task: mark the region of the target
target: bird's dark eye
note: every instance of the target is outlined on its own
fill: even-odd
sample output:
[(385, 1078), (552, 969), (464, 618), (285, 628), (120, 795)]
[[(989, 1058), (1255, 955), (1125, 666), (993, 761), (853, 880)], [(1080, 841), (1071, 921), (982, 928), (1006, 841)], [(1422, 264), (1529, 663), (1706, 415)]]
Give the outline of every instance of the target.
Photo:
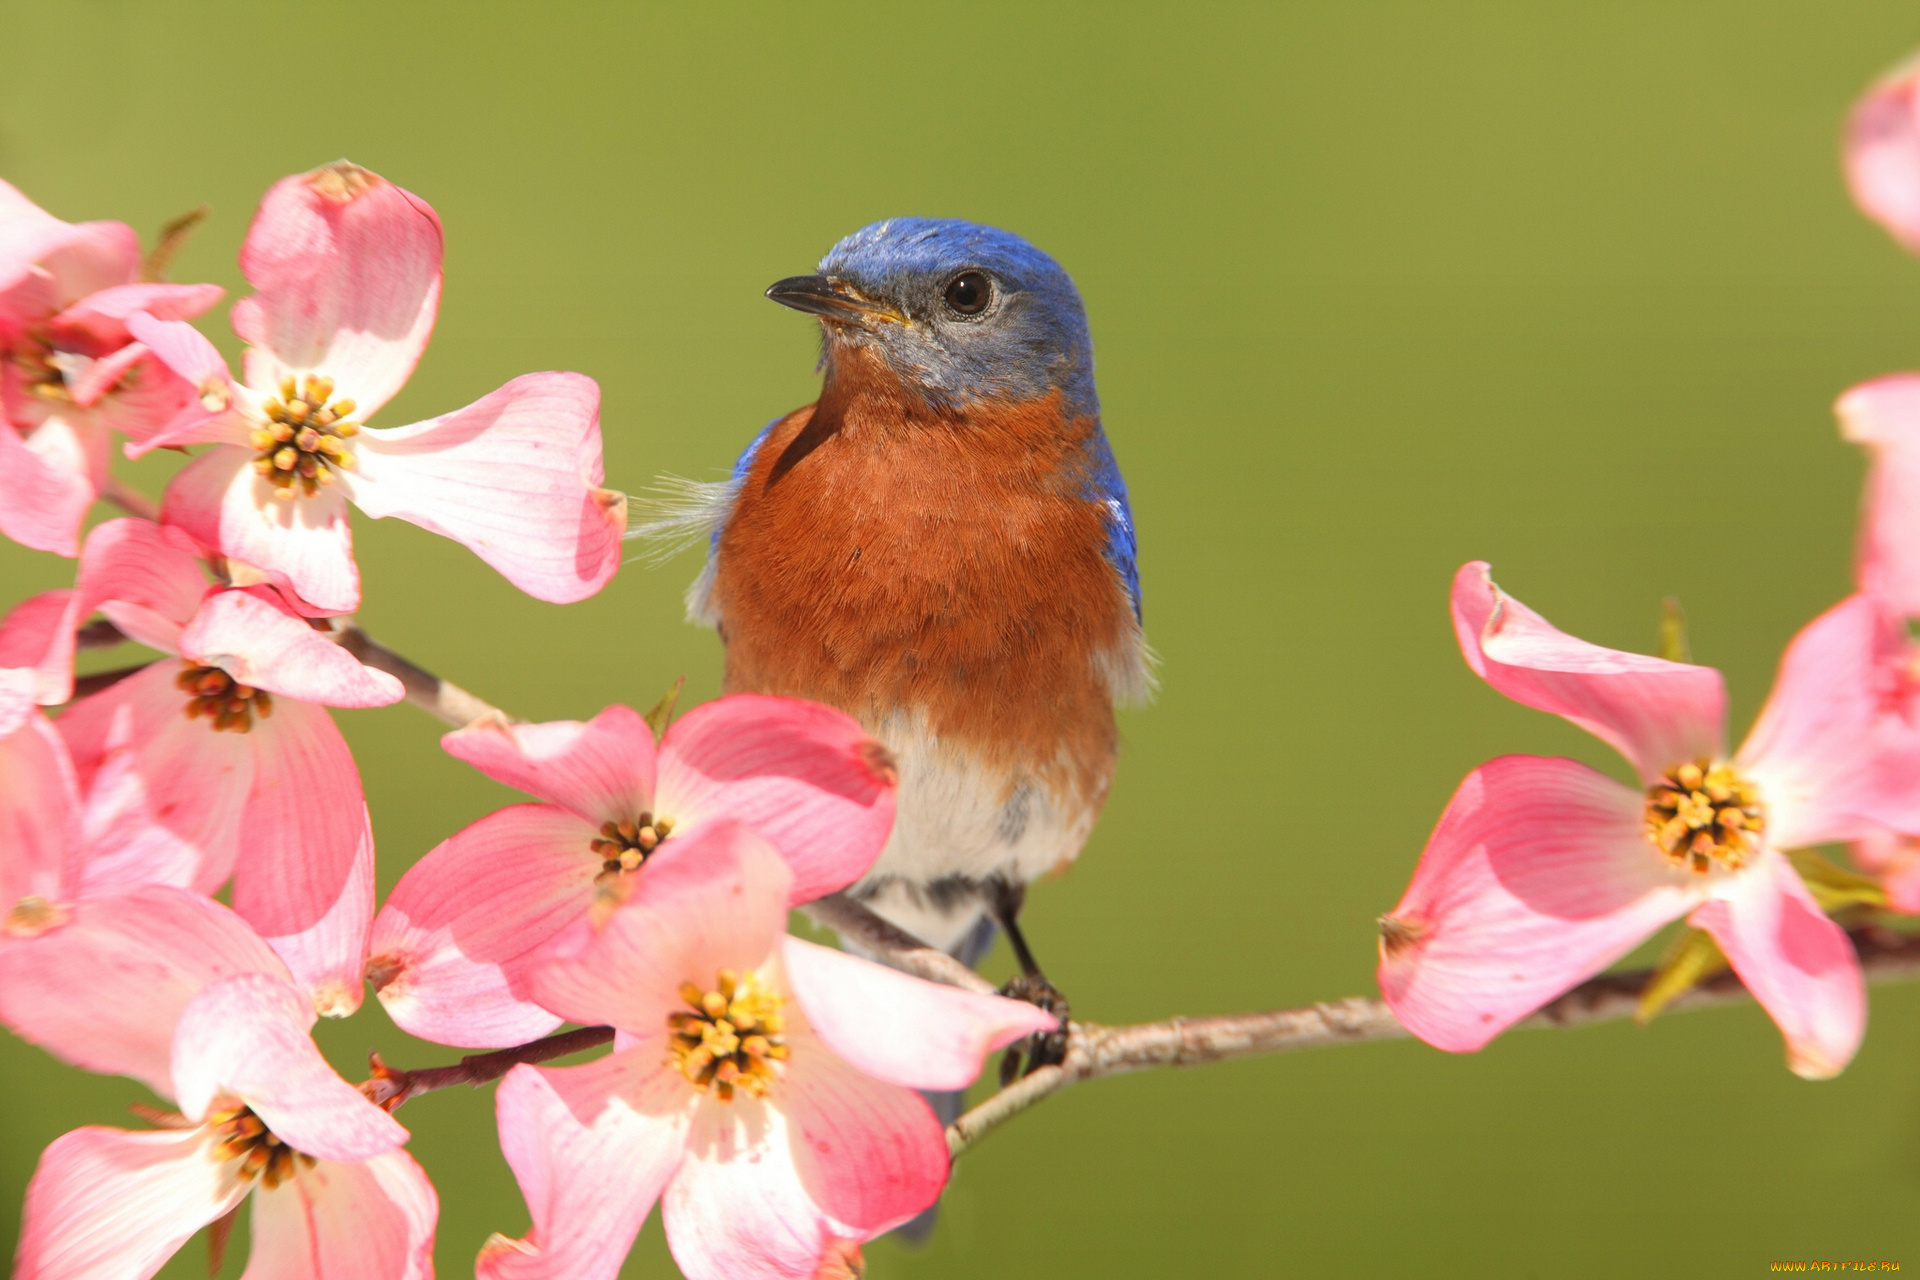
[(986, 275), (977, 271), (967, 271), (955, 277), (947, 286), (944, 297), (948, 307), (958, 314), (971, 316), (981, 313), (991, 300), (992, 286)]

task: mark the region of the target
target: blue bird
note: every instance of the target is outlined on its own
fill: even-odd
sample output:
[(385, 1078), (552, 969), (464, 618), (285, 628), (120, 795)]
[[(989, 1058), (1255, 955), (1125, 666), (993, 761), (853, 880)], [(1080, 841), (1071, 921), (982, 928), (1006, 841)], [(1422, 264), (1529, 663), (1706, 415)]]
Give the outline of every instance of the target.
[(896, 925), (973, 963), (1004, 927), (1030, 981), (1020, 994), (1055, 1002), (1016, 924), (1028, 883), (1077, 856), (1108, 794), (1118, 754), (1114, 707), (1149, 691), (1151, 658), (1142, 634), (1135, 532), (1125, 485), (1102, 429), (1085, 308), (1069, 276), (1045, 253), (1006, 231), (955, 220), (898, 217), (846, 236), (810, 274), (778, 281), (766, 296), (819, 319), (823, 336), (820, 399), (769, 423), (749, 445), (726, 482), (708, 487), (684, 522), (710, 532), (708, 564), (688, 595), (693, 618), (716, 626), (726, 648), (725, 690), (810, 698), (848, 711), (897, 756), (898, 816), (889, 844), (850, 894)]

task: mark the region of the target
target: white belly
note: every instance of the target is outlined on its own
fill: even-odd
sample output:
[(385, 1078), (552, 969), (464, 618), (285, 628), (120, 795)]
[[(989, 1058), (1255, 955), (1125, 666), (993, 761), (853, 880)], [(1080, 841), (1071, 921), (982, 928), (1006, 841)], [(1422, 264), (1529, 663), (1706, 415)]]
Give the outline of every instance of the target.
[(892, 835), (869, 874), (850, 892), (888, 920), (932, 945), (951, 950), (965, 938), (988, 908), (991, 880), (1021, 886), (1076, 856), (1089, 834), (1105, 794), (1104, 779), (1096, 795), (1082, 795), (1070, 782), (1076, 773), (1063, 758), (1048, 769), (991, 764), (970, 748), (937, 739), (927, 731), (924, 715), (895, 714), (868, 729), (896, 755), (899, 769), (898, 809)]

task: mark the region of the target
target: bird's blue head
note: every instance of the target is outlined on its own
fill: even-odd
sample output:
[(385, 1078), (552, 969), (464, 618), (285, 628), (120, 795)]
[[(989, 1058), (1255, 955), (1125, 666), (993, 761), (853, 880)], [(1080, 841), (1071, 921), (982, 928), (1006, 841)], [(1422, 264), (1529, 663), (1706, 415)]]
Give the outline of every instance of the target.
[(961, 408), (980, 398), (1027, 402), (1060, 390), (1070, 414), (1098, 414), (1091, 344), (1083, 304), (1071, 279), (1051, 257), (1010, 232), (953, 219), (895, 218), (869, 225), (840, 241), (819, 264), (819, 274), (782, 280), (768, 290), (769, 298), (822, 318), (824, 333), (823, 361), (830, 369), (843, 354), (856, 347), (879, 355), (894, 374), (939, 408)]

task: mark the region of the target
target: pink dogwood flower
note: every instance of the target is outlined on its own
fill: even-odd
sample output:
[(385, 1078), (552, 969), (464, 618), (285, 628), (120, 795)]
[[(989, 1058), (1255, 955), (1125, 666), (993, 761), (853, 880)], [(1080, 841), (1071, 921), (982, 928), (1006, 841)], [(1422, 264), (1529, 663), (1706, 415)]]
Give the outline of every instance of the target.
[(343, 161), (279, 181), (265, 195), (242, 248), (241, 269), (257, 291), (233, 307), (233, 327), (247, 345), (244, 380), (236, 381), (211, 343), (185, 322), (135, 318), (131, 330), (198, 391), (199, 401), (143, 446), (216, 444), (175, 478), (164, 497), (163, 520), (191, 532), (203, 545), (263, 571), (322, 613), (351, 613), (361, 598), (347, 514), (349, 500), (371, 518), (395, 516), (461, 542), (528, 594), (552, 602), (574, 602), (596, 593), (617, 570), (625, 521), (625, 498), (602, 487), (598, 384), (581, 374), (552, 372), (523, 375), (464, 409), (409, 426), (373, 431), (364, 425), (403, 386), (428, 342), (441, 294), (442, 225), (429, 204), (366, 170)]
[(116, 430), (141, 440), (166, 426), (193, 398), (193, 388), (131, 337), (127, 321), (138, 312), (179, 322), (212, 308), (224, 292), (219, 286), (140, 283), (141, 249), (133, 229), (119, 222), (68, 224), (40, 210), (16, 189), (0, 181), (0, 417), (0, 534), (37, 549), (75, 557), (82, 518), (108, 481), (111, 433)]
[(1858, 588), (1885, 601), (1895, 612), (1908, 617), (1920, 616), (1920, 375), (1902, 374), (1880, 378), (1849, 389), (1835, 405), (1844, 438), (1867, 449), (1871, 469), (1866, 482), (1856, 564)]
[(0, 743), (0, 1020), (10, 1031), (85, 1070), (130, 1076), (181, 1107), (173, 1128), (143, 1133), (85, 1127), (50, 1145), (30, 1186), (14, 1275), (21, 1280), (132, 1280), (151, 1275), (200, 1227), (223, 1217), (255, 1188), (251, 1277), (426, 1280), (437, 1208), (432, 1185), (399, 1147), (406, 1132), (328, 1069), (306, 1034), (315, 1019), (315, 997), (259, 935), (227, 907), (184, 889), (140, 880), (140, 866), (107, 880), (85, 874), (112, 847), (117, 828), (98, 821), (98, 795), (84, 802), (62, 738), (38, 713)]
[(397, 679), (359, 663), (294, 612), (273, 588), (223, 589), (209, 585), (198, 560), (158, 525), (130, 519), (103, 523), (88, 536), (77, 584), (54, 621), (47, 649), (64, 654), (69, 678), (74, 623), (97, 609), (131, 638), (182, 660), (159, 662), (73, 704), (57, 723), (89, 796), (90, 838), (103, 849), (79, 873), (82, 892), (133, 878), (212, 894), (231, 878), (235, 909), (265, 936), (315, 994), (320, 1012), (339, 1017), (359, 1007), (367, 935), (373, 912), (373, 845), (367, 810), (353, 758), (324, 706), (363, 707), (391, 704), (405, 695)]
[(516, 1067), (500, 1085), (497, 1108), (502, 1148), (527, 1199), (533, 1225), (525, 1239), (492, 1238), (478, 1260), (481, 1280), (595, 1280), (613, 1277), (657, 1198), (674, 1260), (691, 1280), (806, 1280), (830, 1260), (845, 1266), (861, 1243), (907, 1220), (937, 1200), (950, 1168), (943, 1128), (915, 1089), (963, 1089), (991, 1050), (1058, 1024), (1052, 1016), (1021, 1002), (943, 987), (784, 934), (794, 875), (777, 851), (742, 825), (723, 821), (663, 846), (627, 900), (598, 928), (583, 919), (554, 941), (531, 970), (536, 998), (571, 1020), (615, 1026), (616, 1052), (582, 1067)]
[(1571, 760), (1523, 756), (1497, 758), (1470, 774), (1444, 812), (1402, 901), (1382, 921), (1380, 988), (1399, 1020), (1423, 1040), (1451, 1051), (1472, 1051), (1552, 998), (1610, 965), (1660, 927), (1681, 917), (1709, 933), (1784, 1035), (1790, 1068), (1809, 1079), (1836, 1075), (1849, 1062), (1865, 1030), (1864, 988), (1856, 956), (1844, 932), (1821, 912), (1782, 851), (1884, 831), (1920, 831), (1920, 747), (1906, 690), (1889, 682), (1889, 659), (1905, 652), (1898, 621), (1871, 595), (1852, 596), (1811, 623), (1789, 645), (1770, 701), (1738, 753), (1724, 751), (1725, 693), (1718, 671), (1600, 648), (1566, 635), (1492, 584), (1485, 563), (1462, 568), (1452, 589), (1454, 622), (1466, 660), (1489, 684), (1522, 704), (1563, 716), (1621, 751), (1640, 776), (1637, 791)]
[(1857, 206), (1911, 252), (1920, 253), (1920, 98), (1915, 97), (1920, 81), (1920, 58), (1903, 64), (1871, 86), (1854, 107), (1847, 122), (1843, 152), (1845, 173)]
[[(19, 1280), (140, 1280), (153, 1275), (200, 1228), (220, 1221), (253, 1195), (249, 1276), (256, 1280), (429, 1280), (438, 1199), (425, 1174), (403, 1149), (407, 1131), (332, 1070), (309, 1037), (315, 1010), (283, 972), (241, 973), (200, 986), (179, 1009), (155, 1007), (138, 1024), (145, 1041), (164, 1050), (147, 1065), (146, 1075), (180, 1111), (155, 1117), (162, 1127), (138, 1133), (94, 1125), (68, 1132), (47, 1148), (28, 1187), (15, 1272)], [(146, 956), (165, 986), (190, 985), (195, 962), (182, 935), (171, 955)], [(135, 1009), (120, 1006), (102, 1018), (108, 1027)]]
[(1910, 915), (1920, 915), (1920, 838), (1891, 831), (1878, 831), (1855, 840), (1850, 848), (1855, 864), (1879, 881), (1887, 896), (1887, 905), (1894, 911)]
[(287, 967), (251, 928), (220, 903), (153, 879), (158, 869), (134, 865), (115, 878), (86, 875), (90, 862), (112, 852), (123, 831), (110, 817), (111, 797), (83, 794), (64, 741), (46, 717), (35, 713), (15, 733), (0, 738), (0, 948), (0, 1025), (87, 1071), (134, 1076), (164, 1095), (172, 1089), (166, 1067), (173, 1021), (198, 989), (242, 972), (288, 976)]
[(889, 757), (850, 716), (816, 703), (756, 695), (736, 695), (697, 707), (672, 724), (657, 747), (647, 722), (626, 706), (610, 706), (589, 722), (504, 725), (485, 721), (443, 737), (444, 749), (495, 779), (548, 802), (507, 807), (467, 827), (430, 852), (405, 874), (375, 919), (368, 973), (389, 1015), (405, 1030), (429, 1040), (470, 1047), (508, 1047), (547, 1033), (560, 1023), (526, 988), (531, 953), (599, 905), (604, 910), (649, 874), (657, 849), (679, 844), (716, 817), (744, 820), (775, 847), (791, 866), (794, 905), (835, 892), (858, 880), (878, 857), (892, 827), (896, 784)]

